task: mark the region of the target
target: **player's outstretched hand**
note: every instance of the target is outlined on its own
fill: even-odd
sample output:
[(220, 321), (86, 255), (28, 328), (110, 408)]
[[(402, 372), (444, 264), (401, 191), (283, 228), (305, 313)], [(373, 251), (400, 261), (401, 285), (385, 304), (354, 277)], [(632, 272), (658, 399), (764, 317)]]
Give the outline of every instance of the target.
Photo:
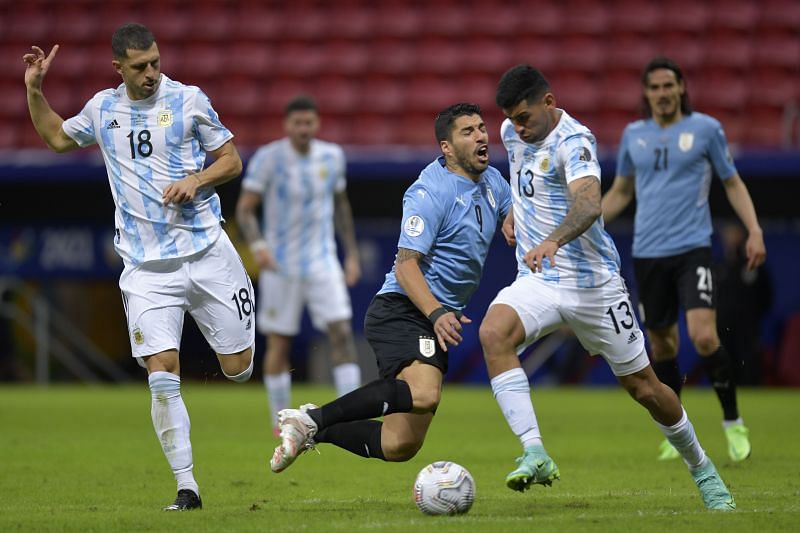
[(553, 240), (547, 239), (527, 252), (524, 258), (525, 262), (533, 272), (542, 272), (543, 266), (542, 264), (545, 257), (549, 259), (551, 268), (556, 266), (555, 256), (559, 248), (558, 243)]
[(462, 341), (462, 337), (460, 333), (462, 330), (462, 324), (469, 324), (473, 321), (464, 315), (459, 318), (452, 312), (448, 312), (438, 318), (434, 326), (434, 331), (437, 335), (437, 339), (442, 350), (446, 352), (448, 345), (457, 346)]
[(32, 52), (23, 55), (23, 60), (26, 64), (25, 81), (27, 87), (37, 89), (41, 89), (43, 79), (49, 69), (52, 62), (59, 48), (59, 44), (54, 46), (46, 57), (44, 51), (37, 46), (32, 46)]

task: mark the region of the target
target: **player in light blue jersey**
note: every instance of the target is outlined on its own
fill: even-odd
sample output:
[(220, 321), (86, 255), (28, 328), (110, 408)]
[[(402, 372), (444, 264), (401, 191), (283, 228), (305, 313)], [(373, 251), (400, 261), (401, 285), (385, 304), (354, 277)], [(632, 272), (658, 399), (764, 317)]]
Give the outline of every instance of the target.
[[(480, 280), (486, 256), (497, 227), (510, 208), (509, 185), (497, 170), (489, 166), (488, 137), (479, 106), (472, 104), (456, 104), (441, 112), (435, 122), (435, 132), (443, 155), (426, 167), (405, 194), (403, 201), (403, 220), (395, 263), (384, 284), (369, 306), (365, 321), (365, 334), (376, 355), (380, 378), (320, 408), (312, 405), (280, 412), (282, 444), (275, 449), (271, 464), (272, 471), (281, 472), (294, 462), (297, 456), (315, 443), (330, 443), (363, 457), (372, 457), (387, 461), (406, 461), (414, 457), (421, 447), (440, 400), (443, 377), (447, 370), (447, 349), (461, 342), (462, 325), (471, 323), (463, 311)], [(383, 422), (371, 420), (383, 416)]]
[[(602, 204), (604, 218), (608, 222), (617, 216), (636, 197), (633, 249), (634, 265), (640, 296), (640, 310), (652, 348), (653, 367), (660, 379), (680, 395), (683, 380), (677, 360), (679, 338), (677, 322), (679, 307), (685, 308), (688, 333), (722, 405), (729, 455), (733, 461), (742, 461), (750, 455), (749, 432), (739, 415), (731, 357), (721, 344), (717, 329), (711, 251), (712, 226), (708, 199), (712, 176), (721, 179), (728, 199), (749, 233), (746, 244), (747, 268), (752, 271), (764, 262), (766, 254), (762, 233), (751, 198), (733, 163), (722, 126), (714, 118), (691, 110), (682, 71), (673, 61), (662, 57), (651, 60), (642, 73), (643, 102), (647, 118), (629, 124), (623, 134), (619, 149), (616, 177)], [(659, 459), (677, 458), (680, 454), (665, 440), (661, 445)]]
[(510, 160), (513, 210), (503, 225), (512, 226), (516, 238), (519, 273), (516, 281), (498, 293), (481, 325), (480, 336), (494, 395), (506, 420), (524, 448), (517, 467), (505, 478), (508, 487), (522, 492), (535, 484), (549, 485), (561, 475), (557, 466), (546, 452), (530, 396), (530, 384), (517, 356), (528, 344), (567, 324), (590, 355), (599, 354), (606, 360), (622, 385), (635, 400), (647, 409), (657, 425), (683, 456), (708, 508), (724, 510), (735, 509), (733, 498), (700, 444), (675, 392), (658, 380), (648, 361), (643, 337), (632, 311), (627, 290), (619, 272), (619, 258), (614, 244), (602, 227), (600, 173), (593, 134), (557, 105), (545, 76), (529, 65), (518, 65), (505, 73), (498, 84), (496, 102), (507, 117), (500, 131)]
[[(112, 37), (113, 66), (124, 81), (119, 87), (98, 92), (76, 116), (65, 121), (50, 107), (42, 92), (42, 82), (59, 48), (56, 44), (47, 56), (36, 45), (24, 56), (28, 106), (36, 130), (53, 151), (64, 152), (97, 143), (103, 155), (116, 208), (116, 246), (125, 266), (119, 281), (128, 322), (132, 354), (148, 372), (153, 426), (177, 481), (178, 497), (165, 510), (201, 509), (200, 491), (194, 476), (188, 412), (181, 397), (179, 351), (185, 311), (190, 313), (218, 357), (224, 375), (235, 382), (245, 382), (252, 373), (253, 317), (254, 303), (251, 283), (236, 251), (221, 226), (220, 201), (213, 187), (237, 177), (243, 168), (230, 131), (223, 126), (206, 96), (196, 87), (183, 85), (162, 75), (159, 50), (152, 33), (143, 25), (131, 23), (120, 27)], [(204, 169), (206, 153), (210, 153), (215, 161)]]
[[(237, 208), (237, 219), (260, 270), (257, 323), (259, 330), (267, 336), (267, 348), (264, 356), (263, 379), (268, 397), (274, 435), (279, 436), (277, 413), (291, 405), (290, 351), (292, 339), (299, 331), (303, 307), (307, 305), (314, 326), (328, 334), (331, 350), (334, 384), (340, 396), (361, 386), (361, 378), (351, 325), (352, 309), (347, 288), (354, 285), (360, 277), (359, 256), (351, 210), (346, 191), (344, 150), (338, 145), (314, 138), (321, 124), (316, 103), (309, 96), (297, 96), (287, 104), (285, 121), (286, 137), (259, 148), (249, 162)], [(345, 248), (344, 271), (338, 260), (334, 226)], [(256, 208), (263, 203), (263, 233), (259, 225)]]

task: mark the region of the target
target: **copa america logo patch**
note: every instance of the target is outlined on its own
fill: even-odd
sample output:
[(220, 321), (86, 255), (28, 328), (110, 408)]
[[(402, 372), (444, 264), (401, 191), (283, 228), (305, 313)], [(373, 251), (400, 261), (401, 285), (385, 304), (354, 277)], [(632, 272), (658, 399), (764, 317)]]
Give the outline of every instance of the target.
[(413, 215), (407, 219), (404, 225), (404, 233), (411, 237), (416, 237), (423, 233), (425, 225), (423, 219), (417, 215)]
[(433, 338), (427, 337), (419, 337), (419, 350), (421, 355), (427, 358), (432, 357), (435, 353), (435, 342)]

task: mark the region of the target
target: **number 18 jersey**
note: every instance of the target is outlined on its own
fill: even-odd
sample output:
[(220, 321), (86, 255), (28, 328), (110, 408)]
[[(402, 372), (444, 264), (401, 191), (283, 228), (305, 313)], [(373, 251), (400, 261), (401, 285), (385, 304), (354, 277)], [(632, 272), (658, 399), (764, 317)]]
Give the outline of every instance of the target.
[(200, 252), (215, 242), (220, 235), (222, 218), (219, 198), (212, 186), (200, 188), (192, 202), (163, 206), (162, 195), (167, 185), (203, 169), (207, 151), (214, 151), (234, 136), (222, 125), (208, 98), (199, 88), (174, 81), (162, 74), (157, 92), (146, 99), (133, 101), (128, 98), (124, 85), (99, 92), (86, 104), (81, 112), (63, 123), (63, 131), (82, 147), (97, 143), (102, 152), (115, 205), (115, 249), (125, 261), (134, 265), (155, 260), (180, 258)]

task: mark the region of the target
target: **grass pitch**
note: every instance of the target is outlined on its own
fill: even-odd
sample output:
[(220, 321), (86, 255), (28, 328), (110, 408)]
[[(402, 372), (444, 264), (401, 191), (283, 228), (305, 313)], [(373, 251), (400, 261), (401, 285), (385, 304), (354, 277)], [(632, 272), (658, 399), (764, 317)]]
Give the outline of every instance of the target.
[[(445, 385), (443, 400), (422, 451), (408, 463), (391, 464), (356, 457), (329, 445), (320, 445), (319, 454), (308, 452), (283, 474), (270, 473), (268, 461), (276, 441), (270, 434), (264, 389), (255, 384), (185, 382), (182, 390), (191, 417), (196, 477), (201, 487), (204, 510), (184, 513), (166, 513), (160, 510), (175, 497), (175, 482), (151, 429), (149, 391), (145, 384), (121, 387), (54, 386), (49, 388), (0, 386), (0, 531), (402, 531), (626, 531), (796, 531), (800, 520), (800, 431), (796, 422), (800, 404), (800, 390), (745, 389), (740, 392), (740, 407), (751, 432), (754, 455), (743, 464), (732, 464), (727, 457), (718, 403), (711, 389), (686, 389), (683, 400), (702, 442), (734, 494), (739, 508), (735, 513), (707, 512), (685, 467), (680, 461), (661, 463), (654, 460), (661, 436), (646, 414), (620, 389), (534, 388), (533, 399), (548, 451), (559, 465), (562, 477), (551, 489), (537, 486), (522, 495), (505, 488), (504, 481), (521, 449), (507, 426), (488, 388)], [(412, 484), (417, 472), (429, 462), (448, 459), (466, 466), (476, 479), (476, 501), (465, 517), (430, 517), (420, 514), (412, 501)], [(296, 386), (293, 403), (324, 402), (334, 397), (330, 388)]]

